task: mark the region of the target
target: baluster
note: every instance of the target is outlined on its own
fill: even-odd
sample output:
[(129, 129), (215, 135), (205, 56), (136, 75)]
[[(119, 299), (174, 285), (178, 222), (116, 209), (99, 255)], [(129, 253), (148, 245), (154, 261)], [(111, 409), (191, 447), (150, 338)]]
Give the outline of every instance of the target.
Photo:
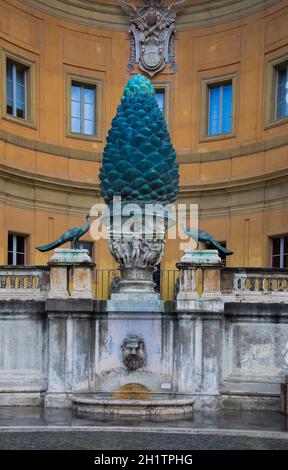
[(3, 275), (1, 276), (0, 277), (0, 288), (5, 288), (5, 285), (6, 277), (7, 276)]
[(264, 290), (264, 279), (265, 278), (261, 277), (258, 279), (259, 283), (258, 291), (263, 292)]
[(268, 281), (268, 288), (269, 292), (273, 292), (273, 279), (270, 277)]
[(254, 277), (250, 277), (249, 279), (250, 283), (250, 288), (249, 290), (251, 291), (255, 291), (255, 279)]
[(20, 289), (24, 288), (24, 276), (18, 275), (18, 289)]
[(18, 276), (16, 275), (10, 275), (10, 288), (14, 288), (15, 290), (16, 286), (16, 281), (18, 278)]
[(34, 287), (36, 289), (38, 289), (40, 284), (40, 279), (39, 275), (36, 275), (34, 278), (35, 282)]

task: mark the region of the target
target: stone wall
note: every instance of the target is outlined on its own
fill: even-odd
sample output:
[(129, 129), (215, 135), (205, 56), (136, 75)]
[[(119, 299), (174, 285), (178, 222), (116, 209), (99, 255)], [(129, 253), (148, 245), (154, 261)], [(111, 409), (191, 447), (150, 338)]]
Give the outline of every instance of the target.
[[(21, 405), (70, 406), (70, 394), (78, 392), (104, 392), (115, 393), (124, 385), (135, 383), (145, 386), (151, 394), (170, 393), (181, 395), (195, 395), (195, 408), (216, 408), (220, 406), (239, 409), (280, 409), (280, 385), (288, 368), (288, 303), (225, 302), (224, 312), (201, 312), (177, 311), (175, 302), (165, 303), (161, 312), (107, 312), (107, 303), (85, 299), (69, 299), (63, 300), (0, 300), (0, 405)], [(144, 367), (132, 372), (127, 371), (122, 361), (121, 343), (128, 334), (141, 334), (145, 342), (146, 356)]]

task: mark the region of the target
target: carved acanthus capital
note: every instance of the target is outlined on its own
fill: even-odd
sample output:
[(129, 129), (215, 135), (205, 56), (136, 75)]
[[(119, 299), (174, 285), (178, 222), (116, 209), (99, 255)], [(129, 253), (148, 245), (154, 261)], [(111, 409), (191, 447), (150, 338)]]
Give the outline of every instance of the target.
[(164, 239), (154, 238), (149, 239), (133, 237), (129, 238), (120, 237), (110, 239), (109, 248), (113, 257), (121, 267), (128, 268), (153, 268), (159, 264), (163, 256), (164, 250)]

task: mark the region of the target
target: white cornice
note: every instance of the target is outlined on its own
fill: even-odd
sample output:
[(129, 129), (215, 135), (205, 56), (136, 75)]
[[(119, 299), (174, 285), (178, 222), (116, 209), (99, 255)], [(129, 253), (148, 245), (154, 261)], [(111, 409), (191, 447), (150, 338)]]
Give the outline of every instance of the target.
[[(98, 28), (107, 29), (118, 31), (127, 31), (129, 23), (129, 18), (118, 5), (106, 4), (102, 2), (87, 0), (23, 0), (23, 2), (43, 11), (51, 15), (75, 22)], [(177, 31), (184, 31), (198, 28), (202, 28), (229, 21), (239, 18), (247, 16), (279, 3), (282, 0), (208, 0), (203, 2), (187, 5), (184, 10), (177, 15)]]

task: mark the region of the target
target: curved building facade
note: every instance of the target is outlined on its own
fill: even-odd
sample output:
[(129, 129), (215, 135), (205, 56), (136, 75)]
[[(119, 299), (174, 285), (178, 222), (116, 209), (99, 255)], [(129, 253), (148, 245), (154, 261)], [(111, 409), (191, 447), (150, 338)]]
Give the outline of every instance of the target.
[[(288, 80), (288, 0), (256, 0), (227, 1), (190, 0), (182, 13), (177, 16), (176, 49), (177, 73), (173, 74), (168, 66), (153, 78), (168, 124), (180, 167), (180, 182), (179, 203), (198, 203), (201, 229), (208, 231), (234, 251), (234, 255), (227, 260), (228, 266), (287, 266), (288, 249), (288, 126), (287, 84)], [(0, 264), (46, 264), (50, 254), (37, 252), (34, 246), (47, 244), (70, 227), (82, 224), (92, 205), (101, 201), (98, 176), (105, 139), (125, 84), (130, 76), (126, 72), (130, 43), (128, 19), (114, 0), (103, 3), (86, 0), (0, 0), (1, 103), (0, 130)], [(94, 260), (98, 268), (114, 268), (114, 263), (105, 240), (92, 243)], [(181, 255), (178, 240), (168, 240), (162, 268), (173, 270)], [(93, 242), (88, 233), (83, 241)]]

